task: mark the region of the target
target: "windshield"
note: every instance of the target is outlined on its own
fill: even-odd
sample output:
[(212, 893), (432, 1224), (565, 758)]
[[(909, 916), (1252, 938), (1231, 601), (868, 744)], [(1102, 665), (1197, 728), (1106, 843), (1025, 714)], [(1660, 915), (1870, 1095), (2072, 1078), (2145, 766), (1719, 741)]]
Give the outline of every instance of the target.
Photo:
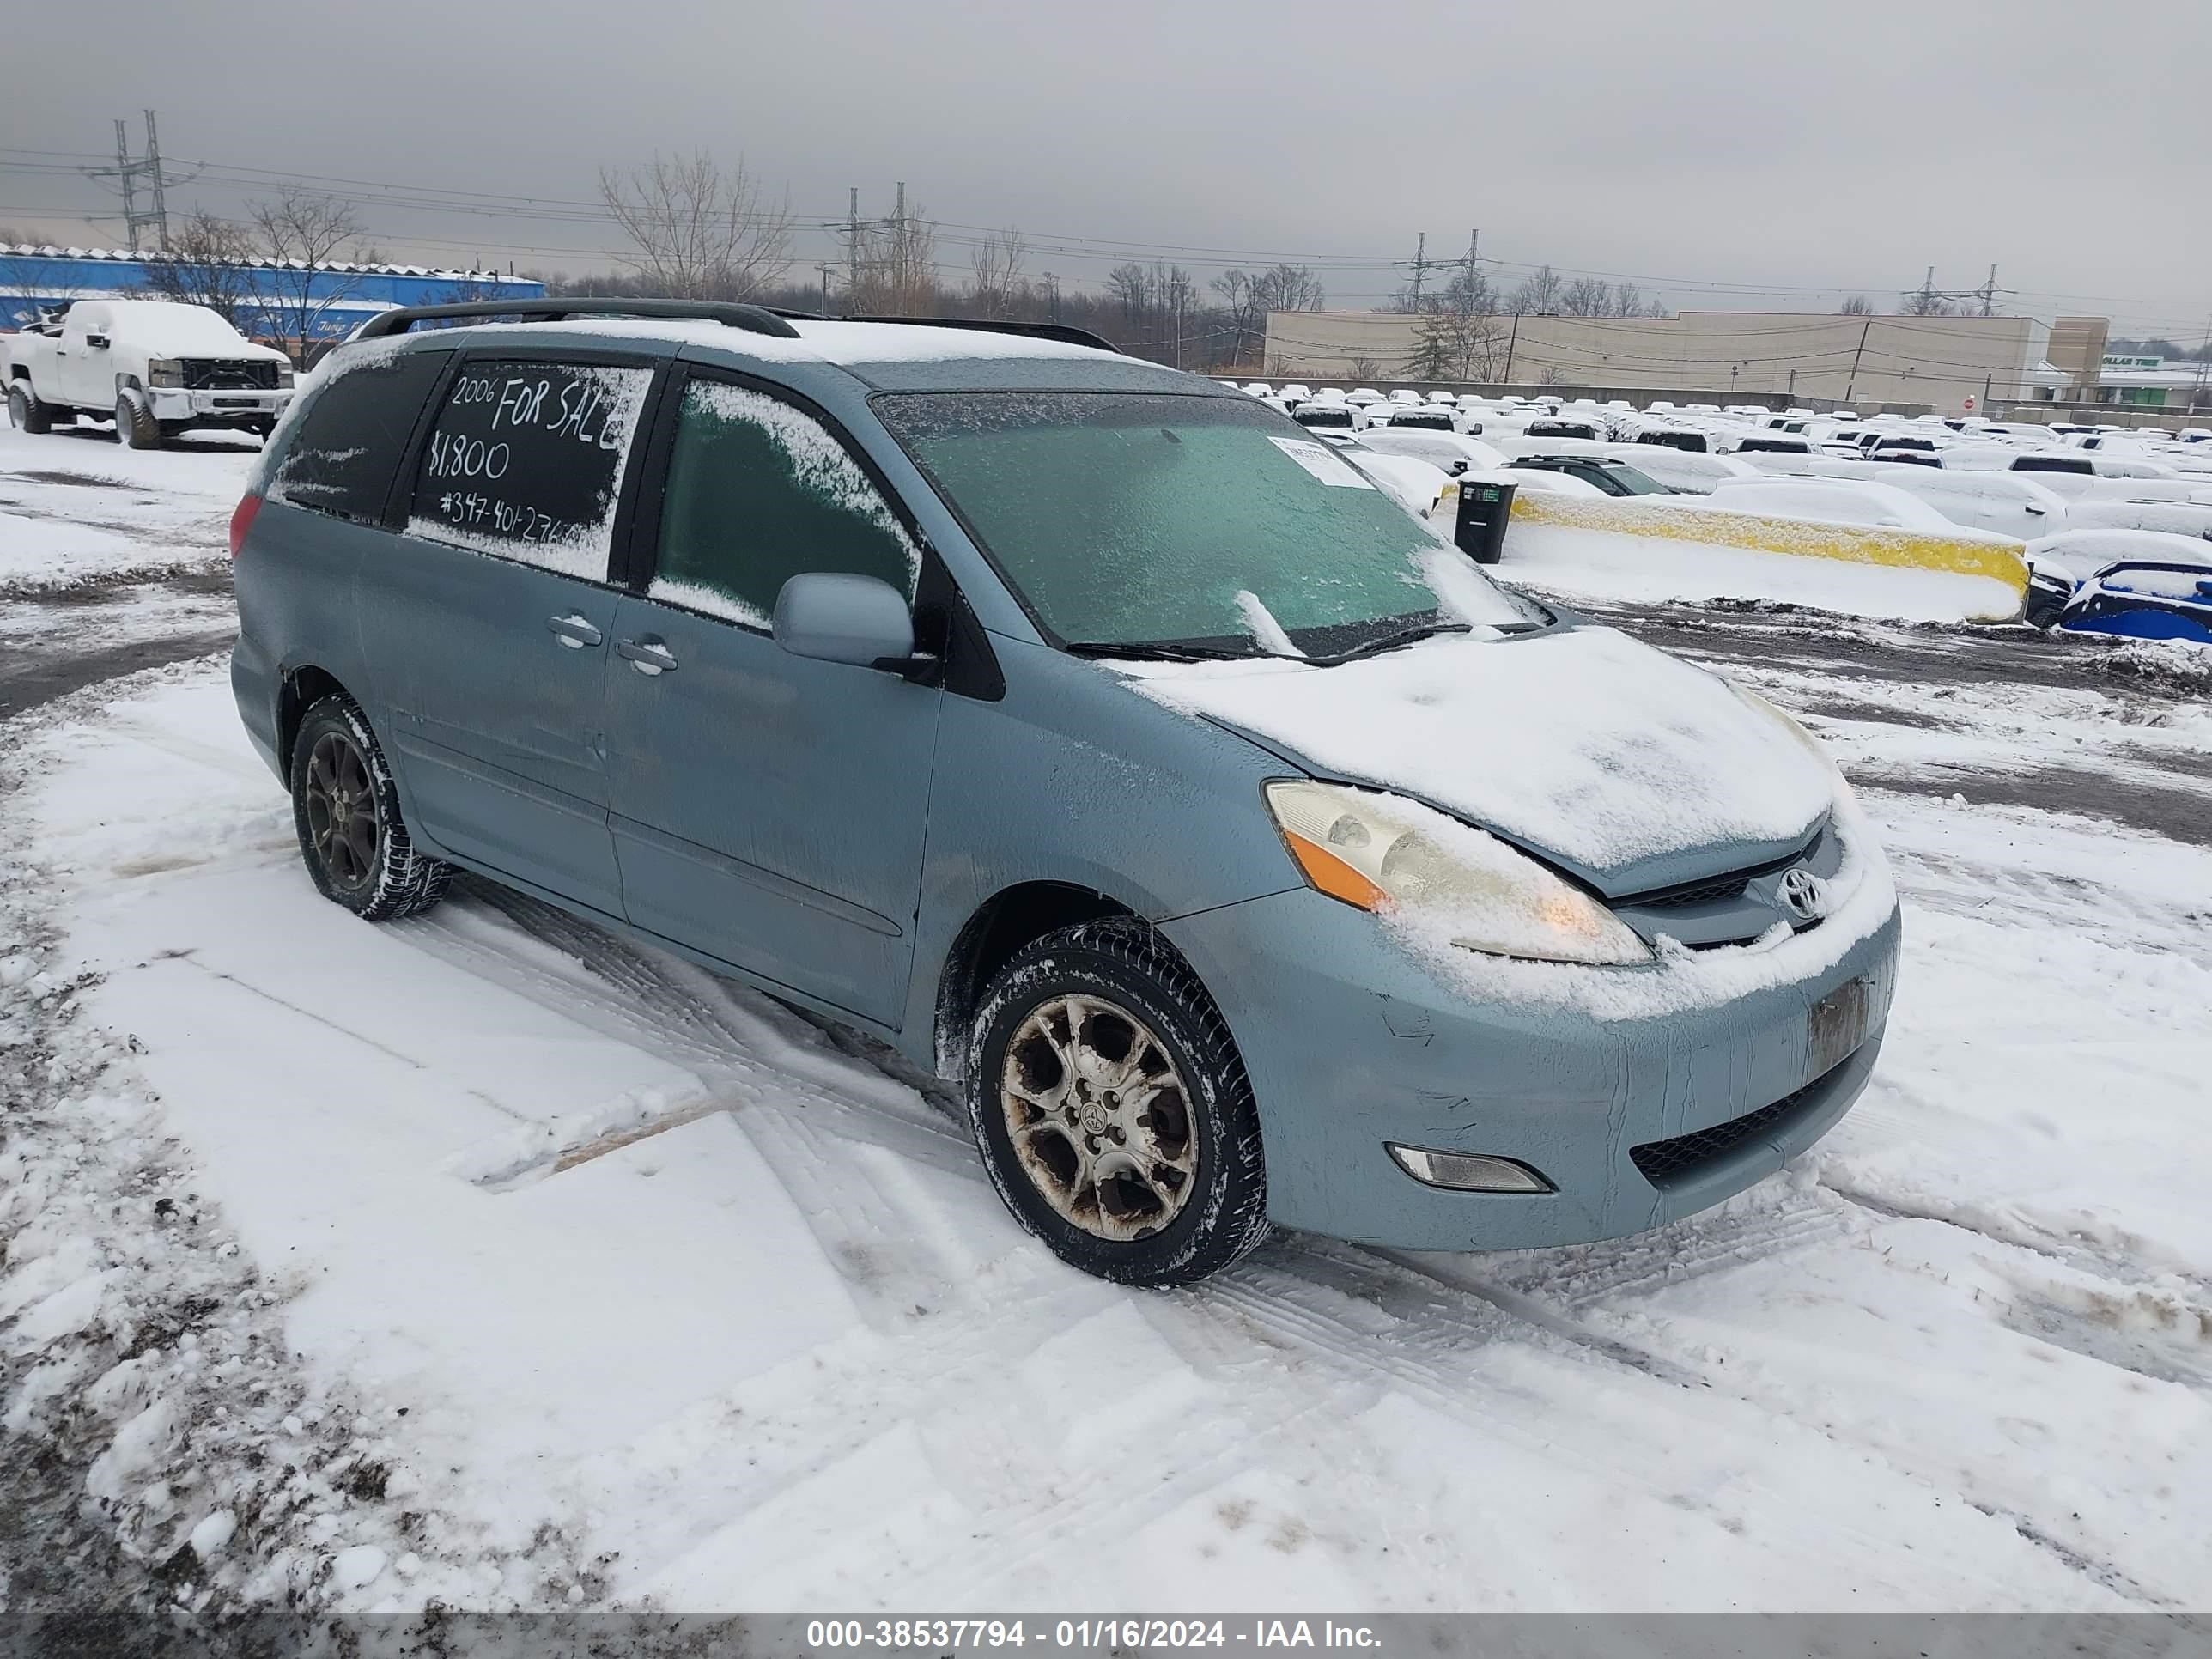
[(1294, 418), (1301, 424), (1311, 427), (1327, 426), (1348, 428), (1355, 426), (1355, 419), (1349, 406), (1339, 404), (1317, 406), (1308, 405), (1299, 410)]
[(1330, 447), (1250, 399), (1136, 393), (1042, 392), (886, 395), (875, 400), (877, 411), (1050, 633), (1070, 643), (1155, 645), (1197, 642), (1248, 653), (1272, 629), (1255, 617), (1254, 601), (1301, 651), (1328, 655), (1440, 617), (1443, 606), (1421, 570), (1441, 554), (1452, 614), (1465, 622), (1517, 629), (1545, 625), (1547, 613), (1492, 585), (1461, 552), (1377, 489)]

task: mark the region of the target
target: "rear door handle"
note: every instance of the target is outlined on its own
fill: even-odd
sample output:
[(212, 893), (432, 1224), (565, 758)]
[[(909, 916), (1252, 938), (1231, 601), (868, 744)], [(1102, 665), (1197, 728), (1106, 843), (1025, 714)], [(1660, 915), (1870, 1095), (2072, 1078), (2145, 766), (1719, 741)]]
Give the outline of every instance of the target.
[(665, 641), (654, 636), (647, 635), (637, 639), (623, 639), (618, 641), (617, 651), (639, 672), (653, 677), (678, 667), (678, 660)]
[(563, 647), (573, 650), (601, 645), (604, 637), (599, 629), (581, 615), (570, 614), (549, 617), (546, 625)]

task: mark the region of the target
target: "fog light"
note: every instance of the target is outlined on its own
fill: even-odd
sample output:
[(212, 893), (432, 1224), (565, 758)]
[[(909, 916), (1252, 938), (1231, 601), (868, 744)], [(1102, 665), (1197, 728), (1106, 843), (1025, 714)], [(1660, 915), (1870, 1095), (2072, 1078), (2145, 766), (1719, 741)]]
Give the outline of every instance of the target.
[(1538, 1171), (1519, 1162), (1502, 1157), (1427, 1150), (1386, 1142), (1390, 1155), (1410, 1176), (1427, 1185), (1455, 1190), (1498, 1193), (1548, 1194), (1557, 1189)]

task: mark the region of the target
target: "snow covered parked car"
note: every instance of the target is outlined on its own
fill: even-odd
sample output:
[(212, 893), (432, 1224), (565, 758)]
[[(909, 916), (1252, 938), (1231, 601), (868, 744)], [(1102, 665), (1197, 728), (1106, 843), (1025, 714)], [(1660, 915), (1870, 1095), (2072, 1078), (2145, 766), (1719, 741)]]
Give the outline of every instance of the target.
[(1902, 490), (1927, 502), (1951, 522), (2028, 540), (2049, 534), (2067, 522), (2067, 501), (2028, 475), (2012, 471), (1974, 471), (1903, 465), (1875, 468), (1870, 480)]
[(23, 430), (37, 434), (83, 414), (114, 421), (118, 438), (131, 447), (151, 448), (167, 436), (192, 428), (227, 428), (268, 434), (293, 397), (294, 369), (285, 354), (249, 340), (207, 307), (161, 301), (103, 300), (75, 302), (58, 319), (19, 333), (9, 343), (6, 363), (11, 422)]
[(2106, 567), (2076, 591), (2057, 623), (2066, 631), (2094, 633), (2154, 640), (2178, 640), (2212, 647), (2212, 566), (2187, 562), (2164, 563), (2124, 562)]

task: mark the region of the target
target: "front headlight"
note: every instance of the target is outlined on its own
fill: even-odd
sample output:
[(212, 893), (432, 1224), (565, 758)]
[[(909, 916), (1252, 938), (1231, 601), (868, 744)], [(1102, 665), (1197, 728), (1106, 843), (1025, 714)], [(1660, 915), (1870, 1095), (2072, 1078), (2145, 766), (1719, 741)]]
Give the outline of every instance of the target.
[(295, 384), (295, 370), (290, 364), (278, 367), (276, 372), (276, 386), (281, 389), (293, 388)]
[(156, 388), (182, 388), (185, 385), (183, 361), (172, 359), (149, 359), (147, 366), (146, 382), (148, 386)]
[(1636, 933), (1595, 899), (1507, 843), (1416, 802), (1386, 793), (1304, 781), (1282, 781), (1266, 785), (1266, 801), (1303, 876), (1315, 890), (1360, 908), (1394, 916), (1464, 948), (1502, 956), (1594, 966), (1650, 963), (1654, 954)]

